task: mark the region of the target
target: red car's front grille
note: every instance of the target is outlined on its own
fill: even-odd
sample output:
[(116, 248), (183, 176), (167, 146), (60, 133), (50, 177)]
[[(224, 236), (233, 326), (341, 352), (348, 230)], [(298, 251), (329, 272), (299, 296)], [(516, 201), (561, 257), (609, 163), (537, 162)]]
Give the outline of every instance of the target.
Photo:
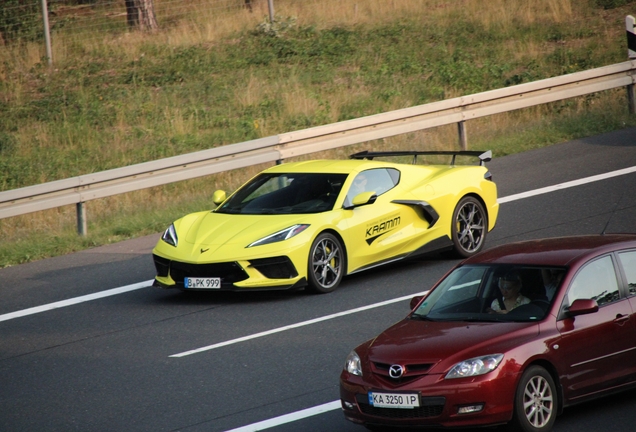
[(429, 363), (421, 364), (410, 364), (404, 365), (405, 370), (402, 376), (398, 378), (394, 378), (390, 376), (389, 372), (391, 365), (385, 363), (373, 362), (372, 366), (373, 373), (377, 375), (380, 378), (387, 380), (392, 384), (403, 383), (416, 379), (427, 373), (433, 365)]

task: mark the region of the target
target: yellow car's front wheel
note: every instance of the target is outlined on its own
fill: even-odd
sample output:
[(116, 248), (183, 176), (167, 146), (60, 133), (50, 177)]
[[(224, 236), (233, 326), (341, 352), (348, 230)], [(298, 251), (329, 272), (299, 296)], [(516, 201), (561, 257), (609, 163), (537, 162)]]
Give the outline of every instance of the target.
[(328, 293), (334, 291), (342, 280), (346, 270), (346, 255), (343, 247), (339, 239), (331, 233), (321, 233), (314, 241), (310, 249), (308, 260), (308, 277), (309, 289), (317, 293)]

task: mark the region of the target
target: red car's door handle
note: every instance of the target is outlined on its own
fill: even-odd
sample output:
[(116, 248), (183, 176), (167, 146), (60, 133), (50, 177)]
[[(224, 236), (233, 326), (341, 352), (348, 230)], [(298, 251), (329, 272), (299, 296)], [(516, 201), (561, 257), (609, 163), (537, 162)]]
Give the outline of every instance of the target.
[(616, 318), (615, 318), (614, 322), (618, 324), (622, 324), (630, 319), (630, 315), (617, 314)]

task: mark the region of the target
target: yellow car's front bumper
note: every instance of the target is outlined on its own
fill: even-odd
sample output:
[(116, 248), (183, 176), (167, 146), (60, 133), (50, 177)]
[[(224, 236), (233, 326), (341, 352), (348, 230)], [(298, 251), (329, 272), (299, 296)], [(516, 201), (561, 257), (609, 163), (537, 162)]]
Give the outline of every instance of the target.
[[(167, 289), (174, 288), (185, 290), (213, 290), (228, 291), (251, 290), (284, 290), (301, 288), (306, 285), (306, 278), (298, 274), (293, 265), (285, 256), (277, 259), (269, 259), (270, 263), (263, 260), (255, 260), (255, 265), (249, 261), (209, 264), (186, 264), (172, 261), (153, 255), (157, 272), (154, 285)], [(187, 277), (220, 277), (222, 281), (220, 287), (214, 289), (204, 288), (186, 288), (183, 281)]]

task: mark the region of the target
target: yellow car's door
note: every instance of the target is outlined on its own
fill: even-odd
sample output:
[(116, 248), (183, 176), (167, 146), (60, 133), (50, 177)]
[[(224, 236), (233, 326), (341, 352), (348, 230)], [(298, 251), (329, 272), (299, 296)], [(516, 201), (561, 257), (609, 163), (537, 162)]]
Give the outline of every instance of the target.
[[(420, 218), (412, 207), (401, 204), (392, 203), (398, 191), (399, 171), (392, 169), (376, 169), (361, 172), (354, 181), (345, 201), (345, 216), (342, 222), (343, 227), (342, 234), (347, 247), (348, 267), (349, 273), (381, 262), (408, 252), (415, 239), (426, 227), (427, 223)], [(355, 198), (363, 203), (358, 202), (354, 205)]]

